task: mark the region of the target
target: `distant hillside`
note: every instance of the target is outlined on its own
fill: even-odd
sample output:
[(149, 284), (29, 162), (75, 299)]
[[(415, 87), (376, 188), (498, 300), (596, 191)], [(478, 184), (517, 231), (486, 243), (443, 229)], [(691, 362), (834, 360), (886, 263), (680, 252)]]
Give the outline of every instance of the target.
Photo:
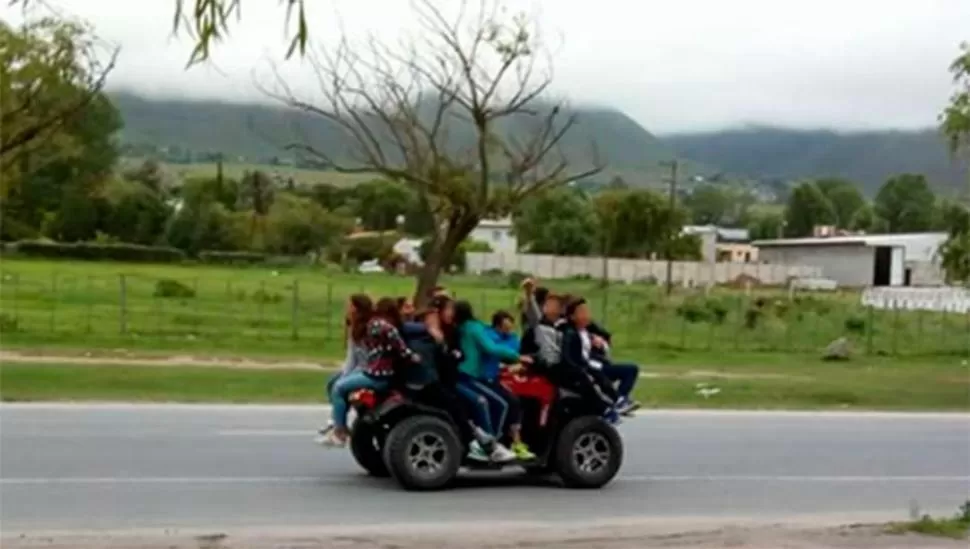
[(837, 176), (848, 178), (861, 184), (867, 194), (873, 195), (891, 175), (906, 172), (925, 174), (937, 189), (965, 189), (968, 184), (968, 162), (957, 162), (952, 159), (944, 142), (936, 130), (914, 131), (879, 131), (848, 133), (825, 131), (804, 131), (762, 127), (753, 127), (736, 130), (667, 136), (664, 141), (680, 154), (695, 161), (717, 166), (731, 173), (766, 178), (792, 179)]
[[(289, 143), (306, 139), (315, 146), (330, 151), (346, 151), (345, 140), (339, 131), (322, 119), (267, 105), (244, 105), (210, 101), (166, 100), (150, 99), (127, 93), (113, 93), (112, 98), (120, 110), (125, 122), (122, 139), (126, 144), (174, 148), (198, 152), (218, 152), (250, 162), (259, 162), (284, 153), (282, 147)], [(652, 185), (660, 182), (664, 169), (658, 164), (673, 157), (672, 149), (624, 114), (610, 109), (577, 109), (579, 124), (561, 143), (567, 157), (576, 167), (588, 166), (591, 160), (591, 141), (595, 140), (599, 153), (608, 162), (608, 170), (596, 178), (597, 182), (605, 183), (617, 175), (633, 185)], [(699, 172), (701, 168), (688, 162), (687, 173)], [(514, 133), (514, 127), (504, 129)]]

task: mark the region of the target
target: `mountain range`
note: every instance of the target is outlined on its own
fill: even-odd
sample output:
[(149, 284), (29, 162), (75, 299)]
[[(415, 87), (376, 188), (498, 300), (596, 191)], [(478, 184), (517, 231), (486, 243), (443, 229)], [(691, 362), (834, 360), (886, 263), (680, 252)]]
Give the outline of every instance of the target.
[[(661, 186), (666, 169), (660, 163), (678, 157), (683, 163), (684, 176), (721, 174), (723, 180), (742, 178), (788, 181), (820, 177), (843, 177), (859, 183), (867, 194), (873, 195), (889, 176), (900, 173), (922, 173), (939, 189), (966, 189), (969, 184), (967, 162), (954, 161), (938, 132), (933, 129), (918, 131), (873, 131), (848, 133), (757, 127), (657, 137), (619, 110), (603, 108), (576, 108), (578, 123), (561, 144), (565, 156), (579, 169), (592, 162), (591, 142), (608, 167), (596, 180), (604, 183), (618, 176), (636, 186)], [(179, 99), (152, 99), (124, 91), (110, 94), (126, 122), (120, 139), (129, 146), (186, 150), (198, 152), (217, 152), (255, 162), (285, 154), (282, 147), (294, 141), (305, 140), (329, 151), (345, 150), (346, 142), (339, 131), (324, 119), (273, 106)], [(514, 126), (504, 130), (514, 133)]]

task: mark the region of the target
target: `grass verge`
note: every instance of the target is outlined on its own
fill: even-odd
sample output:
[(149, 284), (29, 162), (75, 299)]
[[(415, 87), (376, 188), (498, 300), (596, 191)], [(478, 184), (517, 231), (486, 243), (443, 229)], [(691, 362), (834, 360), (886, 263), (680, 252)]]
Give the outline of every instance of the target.
[(915, 533), (926, 535), (956, 539), (965, 539), (970, 537), (970, 500), (968, 500), (954, 516), (945, 518), (936, 518), (926, 515), (916, 521), (894, 523), (889, 526), (889, 532), (895, 534)]
[[(954, 372), (938, 367), (918, 368), (912, 371), (901, 368), (845, 368), (841, 371), (821, 368), (811, 376), (782, 371), (732, 372), (731, 377), (683, 367), (667, 366), (653, 373), (656, 377), (641, 379), (635, 395), (646, 407), (661, 408), (783, 409), (852, 409), (970, 411), (970, 386), (964, 369), (961, 378)], [(278, 403), (320, 403), (324, 401), (323, 386), (330, 371), (184, 366), (151, 367), (147, 366), (7, 363), (0, 366), (0, 395), (4, 401), (132, 401), (165, 402)]]

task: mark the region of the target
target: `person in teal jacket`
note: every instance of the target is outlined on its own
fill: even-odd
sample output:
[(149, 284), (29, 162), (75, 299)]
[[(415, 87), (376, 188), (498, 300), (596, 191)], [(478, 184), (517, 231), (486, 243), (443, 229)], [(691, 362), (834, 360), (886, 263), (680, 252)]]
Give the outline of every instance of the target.
[(459, 366), (458, 391), (474, 410), (478, 426), (499, 439), (504, 428), (507, 424), (513, 442), (510, 449), (497, 443), (490, 457), (493, 461), (533, 460), (535, 456), (521, 440), (521, 408), (517, 398), (499, 383), (500, 363), (515, 364), (529, 361), (529, 357), (520, 356), (517, 348), (499, 342), (498, 331), (504, 331), (512, 317), (507, 313), (497, 316), (499, 326), (490, 327), (475, 318), (471, 305), (466, 300), (455, 303), (455, 323), (459, 331), (460, 343), (463, 359)]

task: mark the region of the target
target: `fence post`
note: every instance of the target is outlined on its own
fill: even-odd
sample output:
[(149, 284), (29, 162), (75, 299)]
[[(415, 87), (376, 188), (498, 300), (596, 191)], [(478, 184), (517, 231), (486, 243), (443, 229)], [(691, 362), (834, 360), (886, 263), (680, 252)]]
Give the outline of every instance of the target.
[(260, 281), (260, 287), (258, 303), (258, 317), (257, 321), (258, 327), (258, 339), (262, 341), (263, 335), (264, 309), (266, 298), (265, 281)]
[(291, 339), (295, 340), (299, 339), (299, 279), (294, 279), (292, 286), (291, 322), (292, 331), (291, 335)]
[(966, 343), (966, 355), (969, 360), (970, 358), (970, 309), (965, 314), (965, 320), (966, 320), (965, 324), (966, 330), (965, 329)]
[(947, 342), (947, 326), (948, 310), (944, 307), (941, 313), (940, 324), (941, 328), (940, 337), (940, 349), (945, 349)]
[(15, 273), (13, 280), (13, 299), (14, 297), (13, 306), (13, 312), (15, 321), (17, 326), (20, 327), (19, 310), (19, 293), (20, 277), (19, 273)]
[(899, 315), (899, 308), (898, 303), (894, 301), (893, 306), (893, 332), (891, 340), (892, 340), (892, 356), (897, 356), (898, 350), (897, 345), (898, 341)]
[(86, 333), (90, 334), (92, 331), (93, 300), (93, 290), (92, 275), (88, 275), (87, 280), (87, 290), (88, 298), (86, 310), (85, 329)]
[(119, 288), (120, 294), (119, 309), (120, 335), (126, 335), (128, 330), (127, 323), (127, 288), (126, 275), (122, 274), (119, 277)]
[(872, 355), (874, 350), (873, 348), (874, 332), (875, 328), (874, 323), (874, 311), (872, 305), (867, 305), (867, 319), (866, 323), (867, 329), (867, 334), (866, 351), (868, 355)]
[(328, 281), (327, 288), (326, 322), (326, 330), (325, 337), (327, 341), (332, 341), (332, 318), (333, 310), (332, 291), (333, 289), (331, 281)]
[(56, 315), (58, 296), (58, 276), (56, 271), (53, 271), (51, 278), (51, 297), (52, 299), (49, 322), (49, 332), (54, 333), (56, 329)]

